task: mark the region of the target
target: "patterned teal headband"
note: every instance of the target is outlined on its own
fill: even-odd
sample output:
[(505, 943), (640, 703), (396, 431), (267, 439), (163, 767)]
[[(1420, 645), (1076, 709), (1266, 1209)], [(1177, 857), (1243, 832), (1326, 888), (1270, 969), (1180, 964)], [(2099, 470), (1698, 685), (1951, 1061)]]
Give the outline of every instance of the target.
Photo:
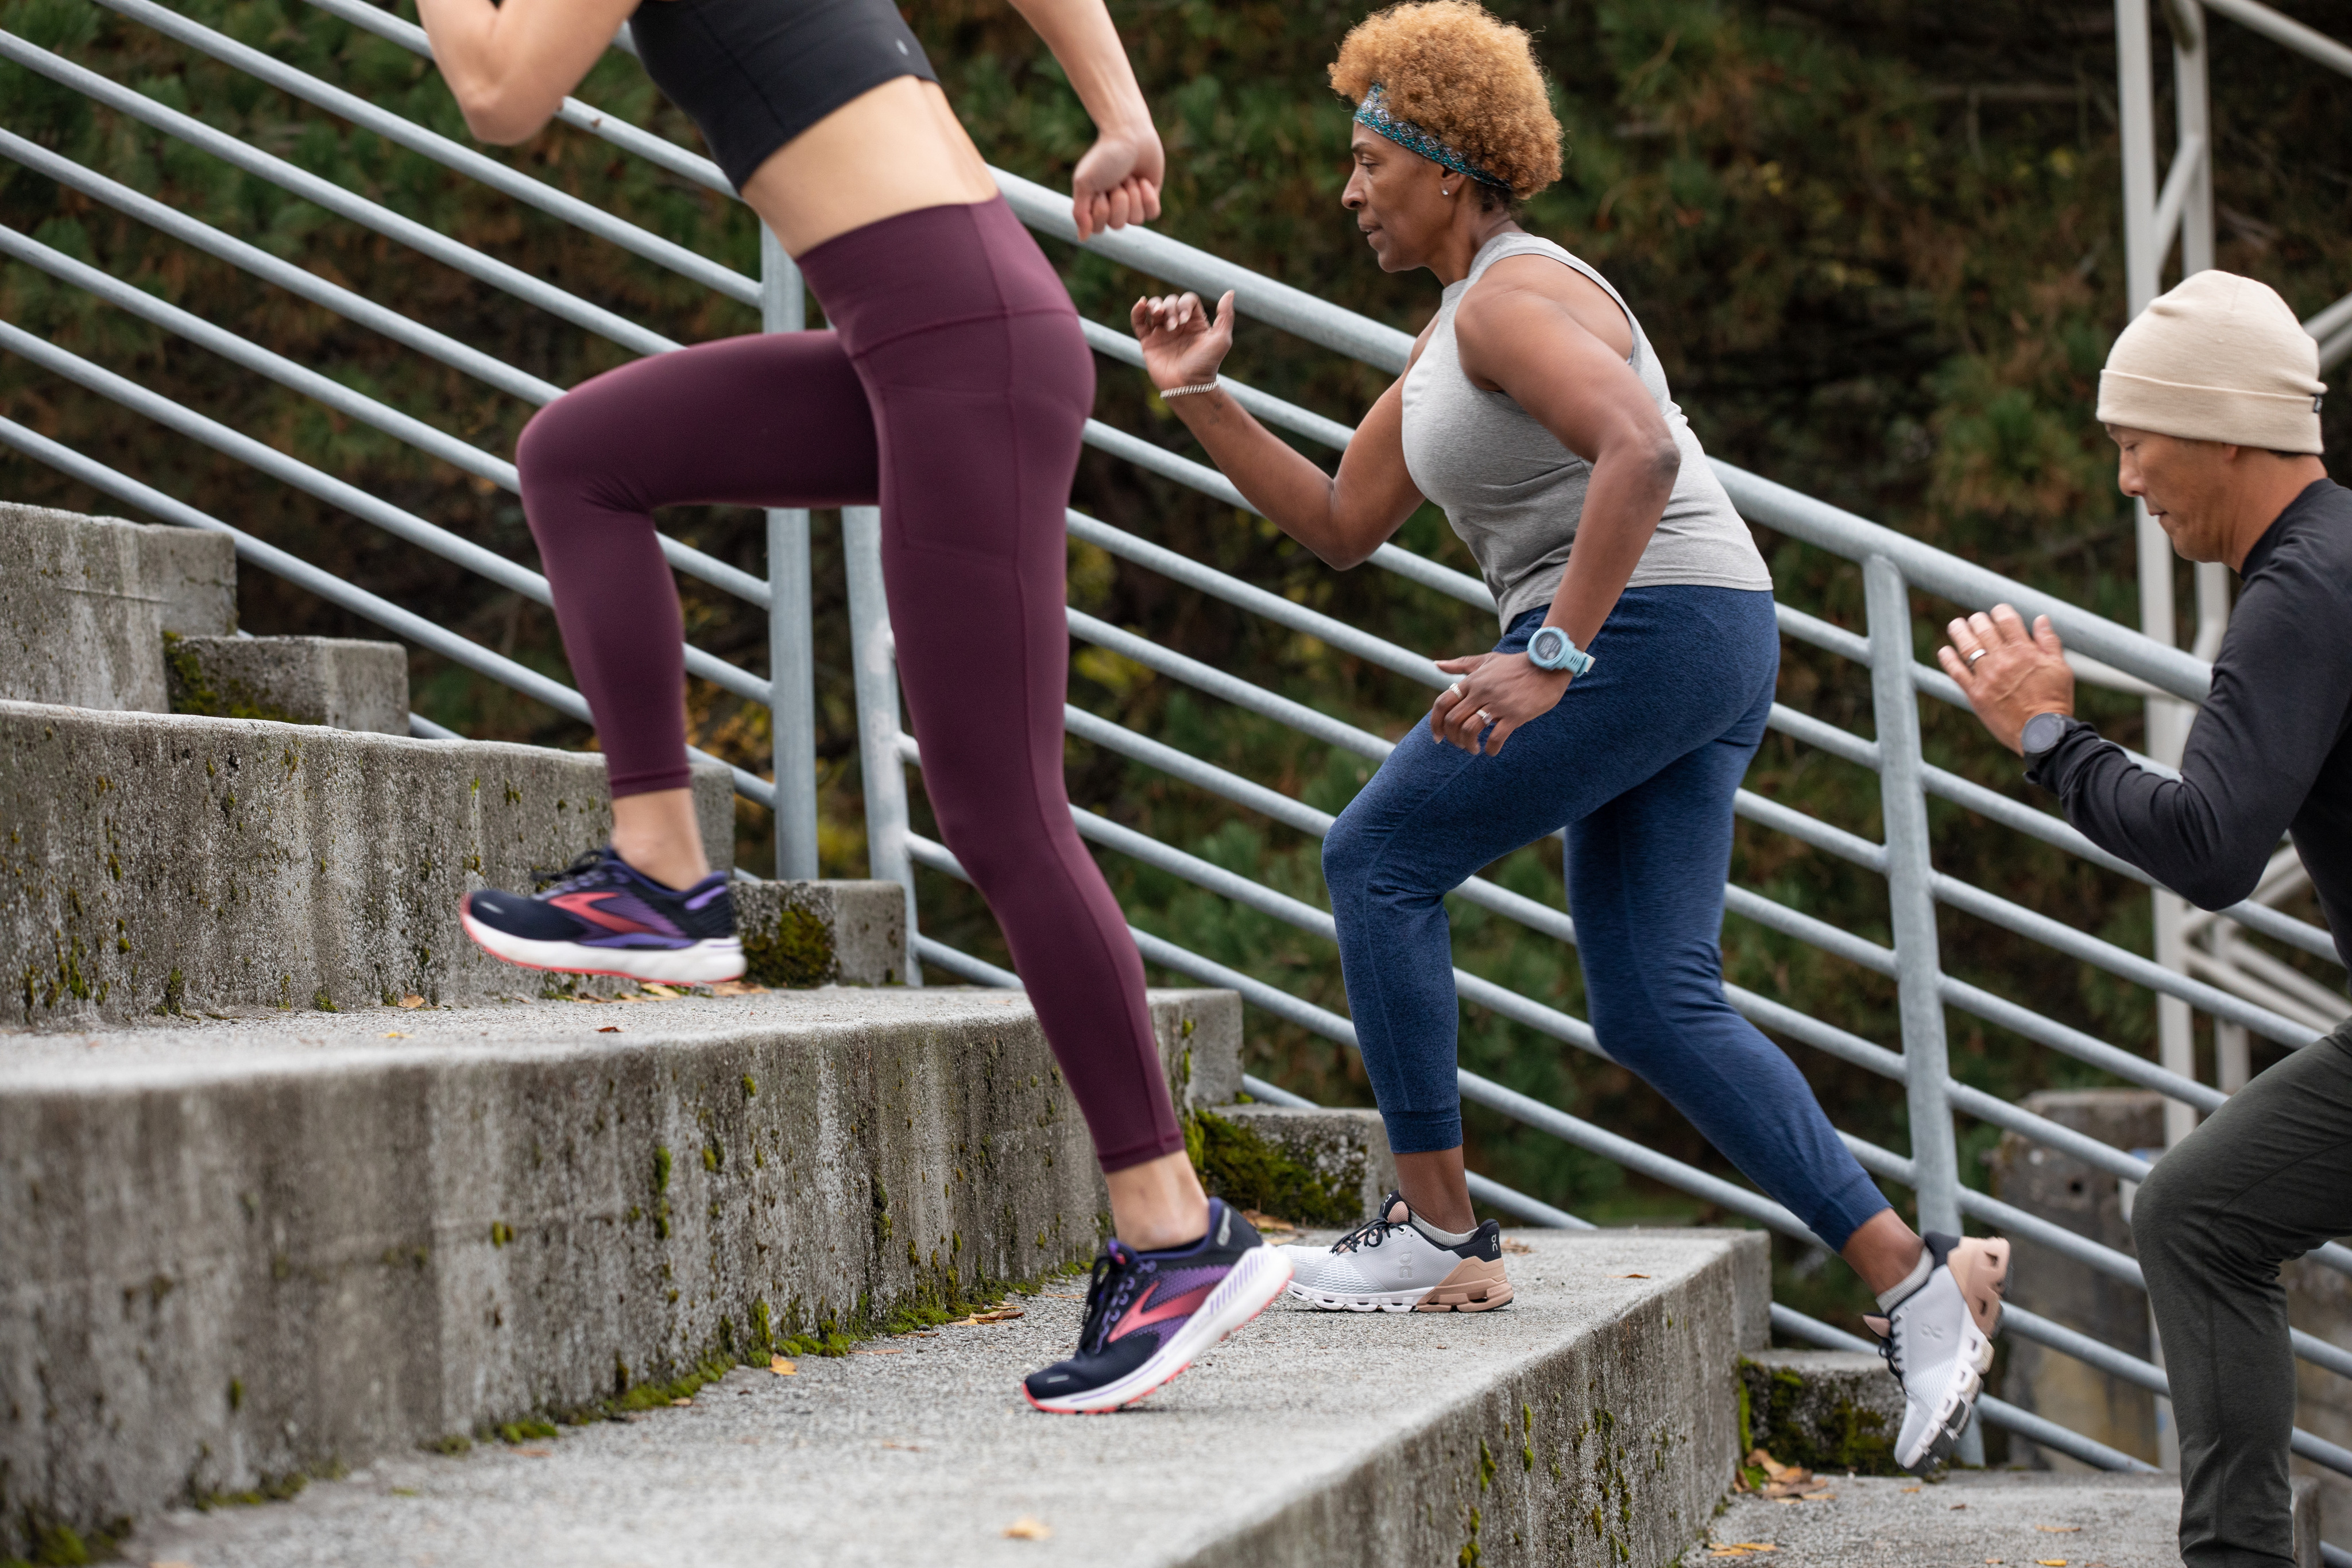
[(1444, 167), (1498, 190), (1508, 191), (1510, 183), (1470, 162), (1460, 153), (1415, 124), (1392, 116), (1388, 110), (1385, 87), (1375, 83), (1365, 95), (1354, 116), (1355, 121), (1405, 148)]

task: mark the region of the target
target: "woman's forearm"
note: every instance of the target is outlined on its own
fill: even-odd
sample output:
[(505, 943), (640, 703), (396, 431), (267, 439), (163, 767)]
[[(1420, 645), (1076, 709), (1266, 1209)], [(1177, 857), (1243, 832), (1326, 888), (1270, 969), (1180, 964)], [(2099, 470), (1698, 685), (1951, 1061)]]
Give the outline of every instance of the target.
[(1123, 46), (1101, 0), (1013, 0), (1015, 7), (1053, 53), (1098, 131), (1108, 133), (1150, 130), (1149, 109)]
[(1671, 497), (1680, 462), (1675, 450), (1670, 445), (1647, 456), (1605, 455), (1593, 466), (1571, 552), (1545, 623), (1563, 630), (1580, 649), (1588, 649), (1623, 592)]
[(1223, 390), (1171, 398), (1168, 402), (1207, 452), (1215, 466), (1235, 486), (1248, 504), (1328, 563), (1343, 569), (1359, 563), (1370, 549), (1352, 549), (1334, 518), (1335, 481), (1329, 475), (1267, 430)]

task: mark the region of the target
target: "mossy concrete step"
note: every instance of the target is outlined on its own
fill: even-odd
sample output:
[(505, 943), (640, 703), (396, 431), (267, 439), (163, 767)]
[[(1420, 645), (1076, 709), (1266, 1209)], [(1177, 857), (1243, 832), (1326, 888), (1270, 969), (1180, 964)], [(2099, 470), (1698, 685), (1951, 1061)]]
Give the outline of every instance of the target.
[[(1103, 1223), (1103, 1192), (1085, 1129), (1023, 997), (896, 988), (277, 1017), (92, 1035), (17, 1034), (0, 1044), (0, 1557), (24, 1552), (28, 1527), (51, 1521), (85, 1531), (178, 1502), (256, 1491), (497, 1425), (646, 1397), (715, 1356), (759, 1363), (790, 1337), (846, 1333), (952, 1301), (991, 1281), (1031, 1279), (1091, 1258)], [(1239, 1085), (1240, 1002), (1230, 991), (1152, 992), (1152, 1017), (1187, 1107)]]
[(1748, 1448), (1763, 1448), (1775, 1460), (1823, 1473), (1899, 1474), (1892, 1451), (1904, 1417), (1905, 1395), (1882, 1357), (1874, 1354), (1807, 1349), (1776, 1349), (1753, 1351), (1740, 1360), (1742, 1411), (1749, 1434)]
[(1516, 1233), (1534, 1250), (1510, 1257), (1517, 1297), (1507, 1310), (1474, 1315), (1322, 1313), (1283, 1301), (1133, 1413), (1082, 1419), (1040, 1416), (1020, 1401), (1018, 1379), (1076, 1342), (1083, 1281), (1013, 1301), (1021, 1318), (877, 1342), (868, 1354), (799, 1358), (790, 1377), (746, 1367), (678, 1407), (452, 1457), (397, 1453), (281, 1505), (173, 1514), (139, 1530), (128, 1554), (214, 1568), (370, 1568), (429, 1553), (436, 1562), (520, 1568), (725, 1568), (950, 1564), (957, 1568), (1312, 1568), (1456, 1565), (1659, 1568), (1703, 1534), (1732, 1474), (1734, 1359), (1766, 1326), (1769, 1249), (1759, 1232)]
[(1379, 1113), (1369, 1109), (1313, 1109), (1252, 1103), (1218, 1107), (1202, 1116), (1199, 1161), (1220, 1194), (1245, 1207), (1302, 1226), (1351, 1228), (1376, 1210), (1382, 1197), (1397, 1186), (1395, 1164)]
[(406, 649), (394, 643), (305, 636), (167, 636), (163, 645), (171, 711), (202, 716), (261, 718), (356, 731), (404, 736), (410, 734), (408, 667)]
[[(74, 1028), (172, 1013), (344, 1008), (418, 995), (434, 1003), (539, 994), (551, 982), (484, 956), (463, 934), (457, 916), (463, 894), (482, 885), (529, 886), (532, 868), (558, 866), (608, 838), (611, 818), (601, 757), (490, 742), (430, 741), (276, 723), (0, 702), (0, 1025)], [(695, 789), (707, 850), (715, 866), (731, 866), (734, 815), (730, 775), (716, 766), (696, 768)]]

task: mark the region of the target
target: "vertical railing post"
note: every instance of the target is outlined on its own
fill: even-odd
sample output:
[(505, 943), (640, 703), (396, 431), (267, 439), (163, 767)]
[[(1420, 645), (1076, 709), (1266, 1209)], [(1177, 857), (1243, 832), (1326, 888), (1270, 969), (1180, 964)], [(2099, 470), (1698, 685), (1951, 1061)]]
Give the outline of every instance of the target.
[[(803, 508), (770, 508), (767, 513), (772, 737), (775, 785), (775, 875), (785, 880), (813, 880), (818, 873), (809, 511)], [(801, 331), (805, 327), (805, 294), (800, 272), (773, 235), (761, 225), (761, 323), (763, 331)]]
[(1948, 1095), (1948, 1053), (1921, 751), (1912, 622), (1906, 585), (1899, 569), (1885, 556), (1874, 556), (1864, 565), (1885, 835), (1913, 1161), (1920, 1228), (1958, 1235), (1960, 1231), (1956, 1147)]
[(853, 665), (867, 838), (868, 874), (875, 879), (898, 882), (904, 890), (908, 944), (907, 985), (920, 986), (922, 970), (914, 952), (918, 924), (913, 868), (906, 842), (909, 823), (904, 762), (898, 751), (901, 726), (899, 695), (880, 553), (880, 511), (875, 507), (843, 507), (842, 527), (850, 615)]
[[(1873, 555), (1864, 568), (1889, 896), (1897, 977), (1910, 1144), (1919, 1229), (1961, 1235), (1956, 1138), (1948, 1097), (1948, 1063), (1919, 724), (1912, 619), (1906, 581), (1892, 559)], [(1983, 1464), (1981, 1427), (1971, 1421), (1954, 1457), (1965, 1464)]]

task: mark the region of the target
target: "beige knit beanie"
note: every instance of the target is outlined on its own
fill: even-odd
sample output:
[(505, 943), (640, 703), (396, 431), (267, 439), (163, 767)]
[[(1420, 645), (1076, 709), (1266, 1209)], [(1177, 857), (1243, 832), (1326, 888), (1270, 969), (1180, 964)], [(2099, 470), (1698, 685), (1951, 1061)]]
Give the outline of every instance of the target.
[(2326, 385), (2319, 380), (2317, 346), (2276, 291), (2253, 279), (2210, 268), (2194, 274), (2155, 300), (2118, 335), (2101, 377), (2097, 413), (2100, 423), (2183, 437), (2315, 455), (2323, 451), (2318, 408)]

